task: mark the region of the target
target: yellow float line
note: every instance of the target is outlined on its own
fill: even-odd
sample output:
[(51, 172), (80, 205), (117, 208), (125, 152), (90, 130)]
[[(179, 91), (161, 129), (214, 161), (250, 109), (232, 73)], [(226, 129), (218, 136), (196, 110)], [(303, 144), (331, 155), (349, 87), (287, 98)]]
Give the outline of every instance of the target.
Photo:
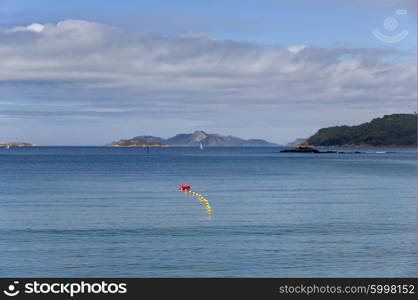
[(201, 194), (194, 192), (190, 190), (188, 191), (186, 191), (196, 197), (202, 202), (205, 204), (205, 208), (206, 208), (208, 214), (210, 214), (212, 213), (212, 209), (207, 199), (202, 196)]

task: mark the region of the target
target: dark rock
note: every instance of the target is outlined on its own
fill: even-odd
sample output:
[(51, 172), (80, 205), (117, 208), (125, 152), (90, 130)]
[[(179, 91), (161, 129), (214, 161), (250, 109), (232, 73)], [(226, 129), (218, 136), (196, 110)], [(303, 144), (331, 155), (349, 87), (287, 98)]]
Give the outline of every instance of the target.
[(300, 146), (293, 149), (286, 149), (279, 151), (282, 153), (306, 153), (325, 154), (363, 154), (366, 152), (354, 151), (352, 152), (338, 151), (329, 150), (325, 151), (320, 151), (314, 148), (307, 146)]
[(301, 146), (293, 149), (288, 149), (282, 150), (279, 152), (286, 153), (321, 153), (320, 151), (311, 147), (305, 146)]

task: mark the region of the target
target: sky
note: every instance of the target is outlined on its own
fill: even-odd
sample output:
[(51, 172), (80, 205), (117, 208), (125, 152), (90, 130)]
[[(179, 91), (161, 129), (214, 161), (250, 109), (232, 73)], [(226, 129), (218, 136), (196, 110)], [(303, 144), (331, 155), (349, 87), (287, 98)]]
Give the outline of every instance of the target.
[(391, 113), (412, 113), (417, 110), (416, 26), (417, 28), (416, 0), (249, 0), (195, 1), (186, 0), (122, 1), (92, 0), (48, 1), (0, 0), (0, 141), (25, 141), (43, 145), (103, 145), (119, 139), (143, 135), (166, 137), (197, 130), (247, 138), (261, 138), (281, 144), (310, 136), (322, 127), (357, 124)]

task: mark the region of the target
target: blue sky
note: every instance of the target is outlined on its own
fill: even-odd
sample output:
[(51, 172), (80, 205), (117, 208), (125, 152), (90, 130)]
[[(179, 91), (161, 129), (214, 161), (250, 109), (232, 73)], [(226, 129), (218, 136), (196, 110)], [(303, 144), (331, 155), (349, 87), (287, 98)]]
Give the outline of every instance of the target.
[[(199, 129), (250, 138), (262, 138), (281, 143), (308, 136), (323, 126), (338, 124), (355, 124), (386, 113), (413, 111), (416, 106), (416, 16), (415, 1), (367, 0), (331, 0), (199, 1), (95, 1), (46, 1), (2, 0), (0, 4), (0, 43), (3, 47), (0, 60), (3, 70), (0, 74), (0, 140), (24, 140), (41, 144), (101, 145), (120, 138), (148, 134), (166, 137), (182, 132), (190, 132)], [(406, 29), (409, 36), (395, 44), (385, 43), (373, 36), (373, 29), (392, 36)], [(398, 20), (398, 27), (392, 31), (385, 30), (384, 22), (389, 16)], [(408, 15), (397, 15), (395, 9), (408, 9)]]
[(0, 22), (3, 28), (35, 22), (56, 22), (66, 19), (82, 19), (109, 24), (130, 30), (141, 30), (166, 34), (179, 34), (204, 32), (222, 39), (242, 40), (270, 45), (305, 44), (321, 46), (330, 46), (336, 43), (345, 43), (350, 46), (371, 47), (381, 47), (380, 42), (369, 35), (372, 30), (383, 28), (383, 20), (387, 17), (396, 16), (395, 9), (409, 9), (409, 15), (398, 17), (399, 26), (410, 31), (410, 38), (399, 46), (406, 49), (415, 47), (416, 25), (416, 15), (408, 1), (394, 1), (376, 0), (374, 5), (373, 0), (360, 1), (302, 0), (293, 1), (273, 0), (247, 0), (201, 1), (183, 0), (169, 1), (165, 0), (145, 1), (130, 0), (118, 1), (81, 0), (63, 1), (41, 0), (36, 1), (14, 0), (3, 1), (0, 8), (4, 16)]

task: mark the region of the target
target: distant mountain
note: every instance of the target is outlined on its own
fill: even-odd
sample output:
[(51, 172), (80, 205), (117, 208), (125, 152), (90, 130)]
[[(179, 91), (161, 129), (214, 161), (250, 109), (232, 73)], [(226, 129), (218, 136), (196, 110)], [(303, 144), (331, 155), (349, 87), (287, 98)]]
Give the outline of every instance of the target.
[(188, 134), (183, 133), (179, 134), (167, 139), (163, 139), (158, 137), (150, 136), (138, 136), (128, 141), (138, 141), (160, 143), (169, 145), (174, 146), (199, 146), (200, 143), (204, 146), (212, 147), (210, 146), (229, 147), (233, 146), (242, 147), (250, 147), (273, 146), (277, 146), (277, 144), (271, 143), (261, 139), (251, 139), (247, 140), (232, 136), (223, 136), (216, 134), (209, 134), (203, 131), (195, 131), (194, 133)]
[(286, 146), (290, 146), (294, 147), (297, 146), (306, 140), (306, 138), (298, 138), (293, 141), (287, 144), (286, 145)]
[(151, 142), (160, 143), (164, 143), (165, 140), (161, 138), (152, 136), (138, 136), (131, 139), (129, 140), (134, 141), (142, 141)]
[(357, 126), (338, 126), (321, 129), (302, 143), (305, 145), (320, 146), (417, 146), (417, 114), (393, 114), (374, 119), (370, 122), (364, 123)]

